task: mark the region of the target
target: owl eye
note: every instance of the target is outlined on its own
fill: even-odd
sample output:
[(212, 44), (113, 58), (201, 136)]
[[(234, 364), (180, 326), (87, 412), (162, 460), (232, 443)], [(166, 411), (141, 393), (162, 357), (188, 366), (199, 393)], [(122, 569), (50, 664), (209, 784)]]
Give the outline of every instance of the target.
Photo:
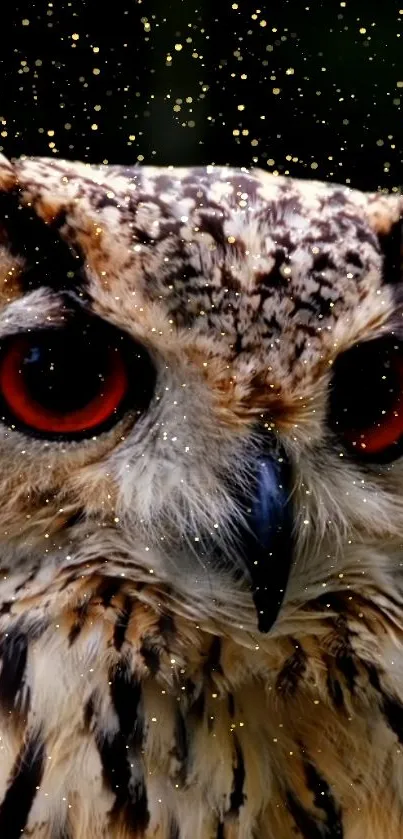
[(395, 460), (403, 451), (403, 344), (391, 337), (360, 344), (345, 352), (334, 364), (329, 406), (329, 424), (342, 440), (347, 448), (362, 459), (375, 462), (385, 462)]
[(155, 376), (151, 362), (145, 350), (129, 344), (119, 332), (84, 327), (79, 330), (70, 328), (45, 330), (10, 337), (4, 344), (0, 352), (0, 406), (7, 421), (35, 435), (49, 438), (72, 439), (88, 436), (112, 426), (121, 417), (123, 409), (132, 407), (139, 411), (146, 407), (151, 398)]

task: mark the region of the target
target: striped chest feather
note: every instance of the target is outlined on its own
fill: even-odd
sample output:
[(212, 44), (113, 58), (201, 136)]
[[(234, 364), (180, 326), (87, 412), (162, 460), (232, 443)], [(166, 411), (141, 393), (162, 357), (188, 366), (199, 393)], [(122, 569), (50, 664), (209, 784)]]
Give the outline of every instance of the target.
[(0, 684), (1, 715), (0, 806), (0, 836), (15, 839), (22, 836), (37, 839), (180, 839), (295, 839), (359, 839), (400, 835), (403, 823), (395, 786), (403, 739), (402, 709), (393, 685), (388, 684), (375, 662), (381, 651), (368, 649), (373, 640), (372, 624), (384, 620), (365, 603), (350, 600), (348, 608), (341, 594), (318, 600), (305, 615), (304, 632), (276, 640), (233, 632), (230, 638), (218, 624), (196, 625), (174, 611), (169, 592), (143, 584), (137, 587), (95, 574), (65, 587), (49, 606), (42, 598), (3, 603)]

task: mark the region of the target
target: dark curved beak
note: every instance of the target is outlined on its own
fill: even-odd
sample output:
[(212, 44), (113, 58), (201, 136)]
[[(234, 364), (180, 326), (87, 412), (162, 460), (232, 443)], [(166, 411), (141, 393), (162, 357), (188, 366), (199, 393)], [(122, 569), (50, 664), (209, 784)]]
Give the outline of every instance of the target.
[(242, 549), (244, 560), (249, 576), (258, 618), (258, 627), (261, 632), (267, 633), (273, 625), (278, 615), (284, 596), (289, 576), (293, 555), (293, 522), (292, 505), (290, 500), (291, 484), (291, 470), (284, 453), (275, 452), (258, 456), (251, 495), (244, 503), (246, 512), (246, 526), (242, 530)]

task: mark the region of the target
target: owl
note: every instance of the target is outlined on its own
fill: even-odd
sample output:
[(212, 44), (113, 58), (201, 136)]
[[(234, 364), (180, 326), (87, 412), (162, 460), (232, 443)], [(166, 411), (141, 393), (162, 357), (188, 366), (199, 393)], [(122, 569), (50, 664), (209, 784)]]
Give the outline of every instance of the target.
[(53, 159), (25, 158), (0, 163), (0, 836), (5, 839), (396, 839), (403, 835), (403, 309), (401, 259), (403, 201), (398, 193), (364, 193), (342, 186), (219, 166), (200, 168), (96, 166)]

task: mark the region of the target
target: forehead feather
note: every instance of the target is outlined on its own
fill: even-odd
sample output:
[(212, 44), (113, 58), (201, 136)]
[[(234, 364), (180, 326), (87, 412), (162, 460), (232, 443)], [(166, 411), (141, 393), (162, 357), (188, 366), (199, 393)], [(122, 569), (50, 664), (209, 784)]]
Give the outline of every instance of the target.
[(390, 288), (386, 285), (384, 243), (400, 223), (402, 200), (399, 196), (360, 192), (337, 185), (272, 176), (261, 171), (210, 166), (198, 168), (94, 166), (47, 158), (23, 158), (12, 163), (0, 158), (0, 187), (23, 207), (31, 209), (80, 255), (96, 310), (117, 321), (129, 305), (133, 316), (158, 333), (154, 325), (170, 324), (176, 329), (211, 338), (226, 346), (228, 354), (252, 353), (286, 339), (291, 364), (312, 352), (312, 345), (330, 345), (329, 331), (346, 344), (380, 327), (392, 308)]

